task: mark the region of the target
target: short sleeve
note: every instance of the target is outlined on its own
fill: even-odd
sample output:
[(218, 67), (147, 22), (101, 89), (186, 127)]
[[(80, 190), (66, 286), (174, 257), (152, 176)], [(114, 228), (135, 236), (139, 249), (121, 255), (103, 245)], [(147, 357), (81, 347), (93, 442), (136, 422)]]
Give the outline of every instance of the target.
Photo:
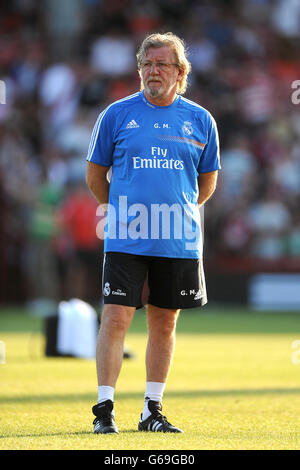
[(200, 159), (199, 165), (197, 169), (199, 173), (205, 173), (215, 171), (221, 169), (220, 158), (220, 152), (219, 139), (217, 127), (216, 123), (213, 117), (208, 113), (207, 136), (207, 142), (203, 152)]
[(114, 124), (112, 114), (107, 107), (99, 116), (95, 124), (91, 137), (88, 151), (87, 160), (100, 165), (105, 166), (112, 166), (114, 147)]

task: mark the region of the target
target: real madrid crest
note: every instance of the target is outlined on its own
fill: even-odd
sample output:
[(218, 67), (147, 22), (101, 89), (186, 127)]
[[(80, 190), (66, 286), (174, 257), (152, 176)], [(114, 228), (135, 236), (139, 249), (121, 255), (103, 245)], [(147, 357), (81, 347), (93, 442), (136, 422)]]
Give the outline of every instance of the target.
[(104, 296), (109, 296), (111, 291), (110, 287), (110, 283), (108, 282), (106, 282), (104, 286), (103, 292)]
[(182, 127), (182, 130), (184, 134), (189, 136), (190, 135), (193, 133), (193, 128), (191, 122), (187, 121), (185, 121)]

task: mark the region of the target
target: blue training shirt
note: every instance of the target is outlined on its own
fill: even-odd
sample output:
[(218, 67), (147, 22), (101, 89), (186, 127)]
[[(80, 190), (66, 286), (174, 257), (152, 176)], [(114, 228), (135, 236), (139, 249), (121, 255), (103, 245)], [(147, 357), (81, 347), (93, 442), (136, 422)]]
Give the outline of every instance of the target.
[(199, 209), (197, 204), (198, 196), (197, 176), (201, 173), (211, 172), (220, 169), (219, 142), (215, 121), (209, 112), (197, 104), (179, 95), (170, 106), (155, 106), (146, 99), (143, 92), (138, 92), (108, 106), (99, 116), (94, 127), (86, 160), (112, 169), (109, 193), (109, 201), (104, 246), (104, 251), (122, 252), (135, 254), (179, 258), (201, 258), (203, 244)]

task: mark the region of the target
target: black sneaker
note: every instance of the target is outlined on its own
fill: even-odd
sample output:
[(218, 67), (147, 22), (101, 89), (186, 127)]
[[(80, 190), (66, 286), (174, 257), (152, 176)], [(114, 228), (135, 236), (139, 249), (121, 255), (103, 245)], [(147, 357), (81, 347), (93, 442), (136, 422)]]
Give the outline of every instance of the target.
[(142, 413), (138, 426), (138, 430), (141, 431), (164, 432), (164, 433), (168, 432), (173, 433), (184, 433), (181, 429), (177, 428), (168, 422), (165, 416), (163, 416), (161, 412), (162, 410), (162, 406), (160, 402), (156, 402), (152, 400), (148, 400), (148, 408), (151, 414), (148, 418), (143, 421), (142, 418)]
[(111, 434), (118, 433), (118, 430), (115, 424), (114, 417), (112, 413), (113, 407), (113, 402), (110, 400), (106, 400), (106, 401), (93, 406), (92, 411), (96, 417), (93, 422), (94, 426), (94, 434)]

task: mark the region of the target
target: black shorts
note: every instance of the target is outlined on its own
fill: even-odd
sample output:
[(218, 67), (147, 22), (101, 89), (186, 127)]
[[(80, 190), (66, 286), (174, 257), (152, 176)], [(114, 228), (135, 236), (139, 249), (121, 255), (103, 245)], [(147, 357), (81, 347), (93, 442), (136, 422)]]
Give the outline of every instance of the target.
[(104, 254), (103, 273), (103, 298), (105, 304), (114, 304), (130, 306), (139, 308), (148, 303), (161, 308), (172, 309), (184, 309), (202, 306), (207, 303), (205, 280), (202, 260), (196, 259), (187, 259), (146, 256), (115, 252), (108, 252)]

